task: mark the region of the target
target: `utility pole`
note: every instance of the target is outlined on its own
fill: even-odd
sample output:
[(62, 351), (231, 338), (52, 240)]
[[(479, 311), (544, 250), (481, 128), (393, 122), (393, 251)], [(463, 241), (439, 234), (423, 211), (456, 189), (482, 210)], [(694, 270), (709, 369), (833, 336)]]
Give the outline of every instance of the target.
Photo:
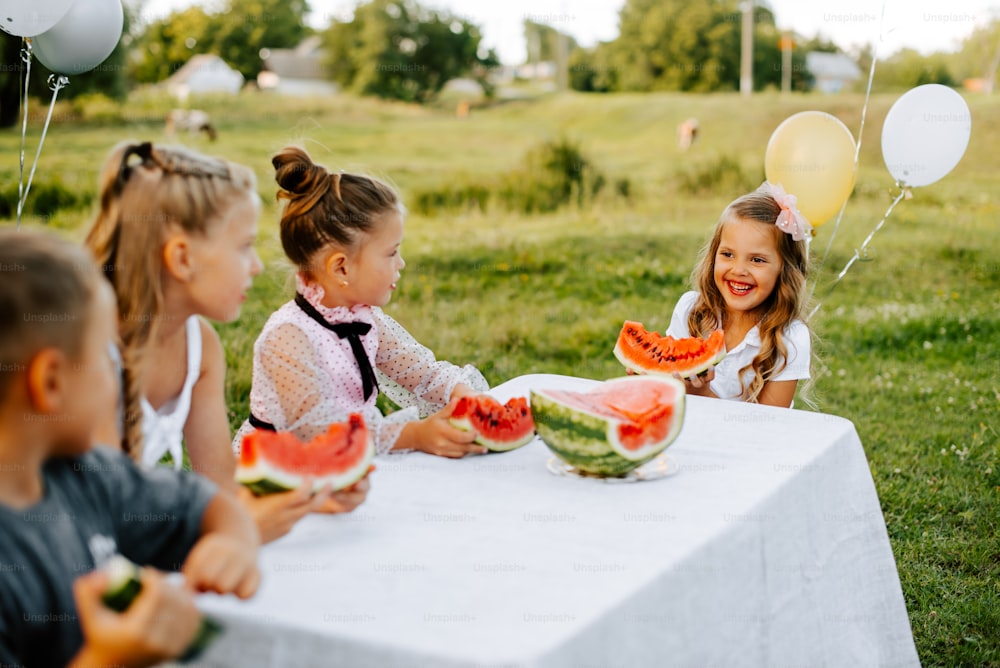
[(568, 55), (569, 57), (567, 36), (562, 28), (563, 24), (567, 17), (567, 4), (564, 0), (560, 4), (560, 15), (561, 21), (556, 24), (561, 26), (557, 31), (557, 88), (561, 91), (565, 91), (569, 89)]
[(568, 79), (568, 48), (567, 37), (560, 29), (557, 33), (557, 86), (558, 90), (563, 91), (568, 90), (569, 86)]
[(740, 5), (743, 12), (742, 21), (741, 52), (741, 64), (740, 91), (743, 96), (751, 96), (753, 89), (753, 42), (754, 4), (753, 0), (743, 0)]
[(785, 32), (780, 39), (779, 44), (782, 56), (782, 68), (781, 89), (782, 93), (789, 93), (791, 89), (792, 57), (793, 42), (790, 33)]

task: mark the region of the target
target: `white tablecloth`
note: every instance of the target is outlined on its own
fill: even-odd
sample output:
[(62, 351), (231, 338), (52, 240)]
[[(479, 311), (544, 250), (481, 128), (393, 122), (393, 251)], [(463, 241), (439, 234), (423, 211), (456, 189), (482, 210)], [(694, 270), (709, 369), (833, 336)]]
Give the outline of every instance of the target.
[[(879, 503), (859, 437), (849, 420), (815, 413), (689, 396), (683, 431), (667, 453), (680, 470), (663, 479), (631, 483), (559, 477), (546, 470), (551, 454), (539, 439), (514, 452), (452, 460), (415, 453), (378, 460), (368, 500), (351, 515), (306, 517), (288, 536), (261, 549), (262, 588), (250, 602), (205, 595), (199, 600), (203, 609), (223, 619), (228, 630), (203, 657), (203, 666), (471, 667), (802, 666), (910, 666), (919, 664)], [(583, 388), (593, 381), (550, 375), (527, 375), (493, 389), (499, 399), (526, 394), (529, 387)]]

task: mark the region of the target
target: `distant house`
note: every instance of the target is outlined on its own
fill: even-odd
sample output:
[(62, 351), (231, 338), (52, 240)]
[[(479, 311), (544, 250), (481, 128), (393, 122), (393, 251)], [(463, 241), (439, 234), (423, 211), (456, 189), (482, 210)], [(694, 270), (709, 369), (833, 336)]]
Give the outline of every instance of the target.
[(200, 54), (192, 57), (189, 61), (163, 82), (169, 93), (181, 100), (186, 100), (190, 94), (223, 93), (235, 94), (240, 91), (244, 82), (243, 75), (229, 66), (222, 58), (213, 54)]
[(521, 65), (516, 68), (516, 74), (517, 78), (529, 80), (550, 80), (555, 78), (557, 74), (557, 64), (552, 61), (544, 61), (535, 63), (526, 63)]
[(263, 67), (257, 78), (258, 87), (262, 90), (270, 90), (282, 94), (300, 96), (318, 96), (334, 94), (338, 89), (337, 84), (331, 81), (325, 66), (326, 52), (322, 49), (320, 36), (313, 35), (293, 49), (262, 49)]
[(816, 90), (826, 93), (836, 93), (850, 86), (862, 77), (862, 72), (856, 63), (847, 55), (840, 53), (813, 52), (806, 53), (806, 68), (814, 77)]

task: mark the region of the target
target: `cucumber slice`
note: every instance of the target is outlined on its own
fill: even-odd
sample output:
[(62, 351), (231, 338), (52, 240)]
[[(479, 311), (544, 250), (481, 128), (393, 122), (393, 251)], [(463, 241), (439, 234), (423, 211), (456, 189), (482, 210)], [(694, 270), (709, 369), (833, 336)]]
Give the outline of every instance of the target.
[(109, 580), (108, 586), (101, 598), (105, 606), (118, 612), (124, 612), (131, 604), (141, 590), (142, 586), (140, 579), (140, 569), (128, 559), (120, 555), (114, 555), (106, 564), (104, 569), (108, 576)]
[[(107, 607), (118, 612), (124, 612), (131, 604), (142, 589), (140, 568), (122, 555), (114, 555), (103, 567), (109, 578), (108, 586), (102, 596), (102, 600)], [(200, 626), (192, 642), (177, 661), (182, 663), (194, 660), (223, 632), (224, 626), (217, 620), (209, 616), (202, 615)]]

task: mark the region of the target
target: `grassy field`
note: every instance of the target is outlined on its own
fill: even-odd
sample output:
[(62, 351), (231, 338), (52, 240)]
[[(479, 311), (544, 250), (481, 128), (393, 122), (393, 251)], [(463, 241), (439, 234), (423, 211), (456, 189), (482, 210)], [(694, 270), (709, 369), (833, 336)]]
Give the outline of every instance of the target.
[[(368, 171), (394, 181), (407, 199), (421, 190), (468, 179), (487, 182), (513, 170), (541, 141), (568, 137), (610, 180), (629, 179), (630, 198), (603, 193), (585, 207), (567, 206), (551, 214), (530, 216), (497, 208), (409, 216), (404, 252), (408, 265), (389, 311), (444, 359), (478, 365), (492, 383), (530, 372), (572, 373), (601, 379), (622, 374), (610, 351), (624, 318), (662, 330), (722, 207), (763, 179), (763, 154), (770, 133), (788, 115), (808, 108), (830, 111), (857, 133), (864, 99), (860, 96), (808, 97), (655, 94), (600, 97), (566, 94), (476, 108), (468, 119), (455, 119), (449, 104), (427, 109), (352, 99), (280, 101), (265, 97), (200, 101), (219, 120), (219, 141), (184, 137), (189, 144), (254, 166), (265, 206), (258, 246), (267, 265), (239, 322), (220, 326), (230, 365), (227, 389), (234, 424), (245, 414), (253, 340), (269, 313), (289, 297), (289, 272), (277, 241), (270, 154), (287, 143), (300, 143), (331, 168)], [(886, 520), (919, 653), (924, 666), (1000, 666), (1000, 470), (997, 417), (1000, 406), (1000, 318), (996, 306), (1000, 275), (996, 146), (1000, 146), (1000, 98), (972, 97), (973, 139), (961, 164), (950, 175), (901, 202), (871, 246), (870, 261), (858, 262), (832, 292), (826, 287), (882, 215), (894, 195), (892, 180), (881, 161), (880, 128), (895, 96), (873, 96), (869, 107), (857, 187), (831, 245), (834, 223), (821, 227), (813, 244), (816, 315), (811, 324), (818, 338), (813, 397), (819, 410), (853, 419), (864, 442)], [(27, 219), (29, 226), (48, 225), (78, 239), (86, 225), (98, 167), (114, 142), (127, 137), (163, 140), (162, 117), (169, 103), (152, 96), (137, 96), (126, 108), (95, 104), (60, 105), (35, 177), (40, 188), (64, 188), (79, 197), (79, 204)], [(5, 163), (0, 167), (6, 194), (16, 184), (19, 134), (11, 129), (0, 136)], [(689, 115), (699, 118), (703, 134), (689, 153), (678, 152), (673, 128)], [(29, 162), (41, 123), (33, 113), (29, 134)], [(700, 180), (709, 184), (697, 193), (684, 186)]]

